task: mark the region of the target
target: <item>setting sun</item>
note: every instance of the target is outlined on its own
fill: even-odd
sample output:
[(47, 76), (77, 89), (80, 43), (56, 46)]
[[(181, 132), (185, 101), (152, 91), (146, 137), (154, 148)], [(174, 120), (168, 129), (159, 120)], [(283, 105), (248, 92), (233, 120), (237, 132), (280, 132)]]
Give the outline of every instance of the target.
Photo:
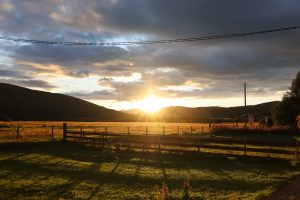
[(149, 96), (142, 100), (137, 103), (138, 105), (137, 107), (147, 112), (155, 112), (161, 109), (161, 108), (165, 107), (165, 103), (164, 103), (163, 99), (161, 99), (155, 96), (151, 95), (152, 96)]

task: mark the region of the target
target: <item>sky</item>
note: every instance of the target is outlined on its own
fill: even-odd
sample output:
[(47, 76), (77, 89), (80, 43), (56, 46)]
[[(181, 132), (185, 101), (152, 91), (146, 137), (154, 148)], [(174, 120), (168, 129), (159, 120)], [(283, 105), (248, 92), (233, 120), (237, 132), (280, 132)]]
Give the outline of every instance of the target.
[[(255, 104), (281, 99), (283, 93), (289, 88), (291, 80), (300, 68), (300, 30), (236, 38), (180, 43), (123, 46), (73, 46), (34, 44), (0, 40), (0, 82), (8, 83), (40, 90), (71, 95), (113, 109), (122, 110), (145, 107), (155, 104), (157, 108), (168, 106), (186, 106), (191, 107), (214, 106), (243, 106), (243, 83), (247, 82), (248, 104)], [(195, 0), (85, 0), (0, 0), (0, 36), (42, 40), (85, 42), (101, 42), (134, 41), (169, 39), (196, 37), (253, 31), (300, 25), (300, 0)]]

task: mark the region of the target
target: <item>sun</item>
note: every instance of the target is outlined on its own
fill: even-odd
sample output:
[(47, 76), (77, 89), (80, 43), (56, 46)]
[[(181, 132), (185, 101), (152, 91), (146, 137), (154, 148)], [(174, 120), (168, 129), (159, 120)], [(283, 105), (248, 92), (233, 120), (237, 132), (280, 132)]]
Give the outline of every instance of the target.
[(162, 100), (162, 99), (159, 98), (153, 95), (151, 95), (142, 100), (138, 102), (138, 107), (143, 110), (143, 111), (152, 113), (157, 111), (164, 107), (165, 106)]

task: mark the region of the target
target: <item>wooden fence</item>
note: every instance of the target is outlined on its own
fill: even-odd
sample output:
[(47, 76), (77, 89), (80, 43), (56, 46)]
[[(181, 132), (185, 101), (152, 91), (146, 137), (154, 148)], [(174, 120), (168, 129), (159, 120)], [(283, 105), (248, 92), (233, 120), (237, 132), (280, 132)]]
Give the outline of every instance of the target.
[(247, 156), (247, 155), (279, 157), (284, 158), (291, 159), (299, 161), (299, 144), (297, 140), (281, 141), (255, 139), (246, 137), (240, 138), (229, 138), (213, 136), (208, 135), (204, 136), (200, 134), (148, 134), (146, 129), (145, 134), (136, 134), (128, 132), (127, 134), (121, 133), (114, 133), (110, 132), (106, 129), (103, 131), (97, 131), (69, 128), (65, 122), (63, 125), (63, 141), (77, 142), (91, 145), (95, 145), (116, 150), (123, 150), (121, 149), (132, 150), (171, 152), (183, 153), (186, 152), (206, 152), (230, 155), (242, 155)]
[(0, 128), (0, 142), (32, 142), (37, 141), (35, 142), (44, 141), (55, 141), (62, 140), (62, 126), (47, 125), (33, 126), (25, 126), (15, 125), (3, 126), (3, 124)]

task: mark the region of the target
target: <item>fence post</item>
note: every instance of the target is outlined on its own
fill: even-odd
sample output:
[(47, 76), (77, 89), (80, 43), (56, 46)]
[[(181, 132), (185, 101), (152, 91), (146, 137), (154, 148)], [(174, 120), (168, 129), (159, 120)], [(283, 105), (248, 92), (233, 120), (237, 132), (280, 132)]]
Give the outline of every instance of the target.
[(193, 132), (192, 126), (191, 125), (191, 135)]
[(53, 143), (54, 139), (54, 126), (51, 126), (51, 140)]
[(67, 123), (63, 123), (63, 141), (66, 142), (67, 136)]
[(180, 134), (180, 130), (178, 125), (177, 130), (178, 136)]
[(163, 135), (165, 135), (165, 127), (163, 125), (162, 129), (163, 127)]
[(145, 131), (146, 131), (146, 135), (148, 135), (148, 132), (147, 125)]
[(105, 126), (105, 134), (103, 136), (104, 139), (106, 139), (108, 134), (108, 128), (109, 127)]
[[(128, 152), (129, 151), (131, 150), (131, 146), (130, 143), (126, 144), (128, 145), (127, 148)], [(127, 130), (128, 135), (130, 135), (130, 127), (128, 125)]]
[(116, 151), (119, 152), (120, 150), (120, 146), (118, 140), (116, 140)]
[(204, 133), (204, 129), (202, 124), (202, 135)]
[(297, 139), (296, 140), (296, 159), (298, 163), (299, 161), (299, 143)]
[(16, 135), (17, 133), (17, 137), (19, 140), (20, 134), (20, 128), (17, 124)]
[(244, 135), (244, 156), (248, 155), (246, 153), (246, 137)]

